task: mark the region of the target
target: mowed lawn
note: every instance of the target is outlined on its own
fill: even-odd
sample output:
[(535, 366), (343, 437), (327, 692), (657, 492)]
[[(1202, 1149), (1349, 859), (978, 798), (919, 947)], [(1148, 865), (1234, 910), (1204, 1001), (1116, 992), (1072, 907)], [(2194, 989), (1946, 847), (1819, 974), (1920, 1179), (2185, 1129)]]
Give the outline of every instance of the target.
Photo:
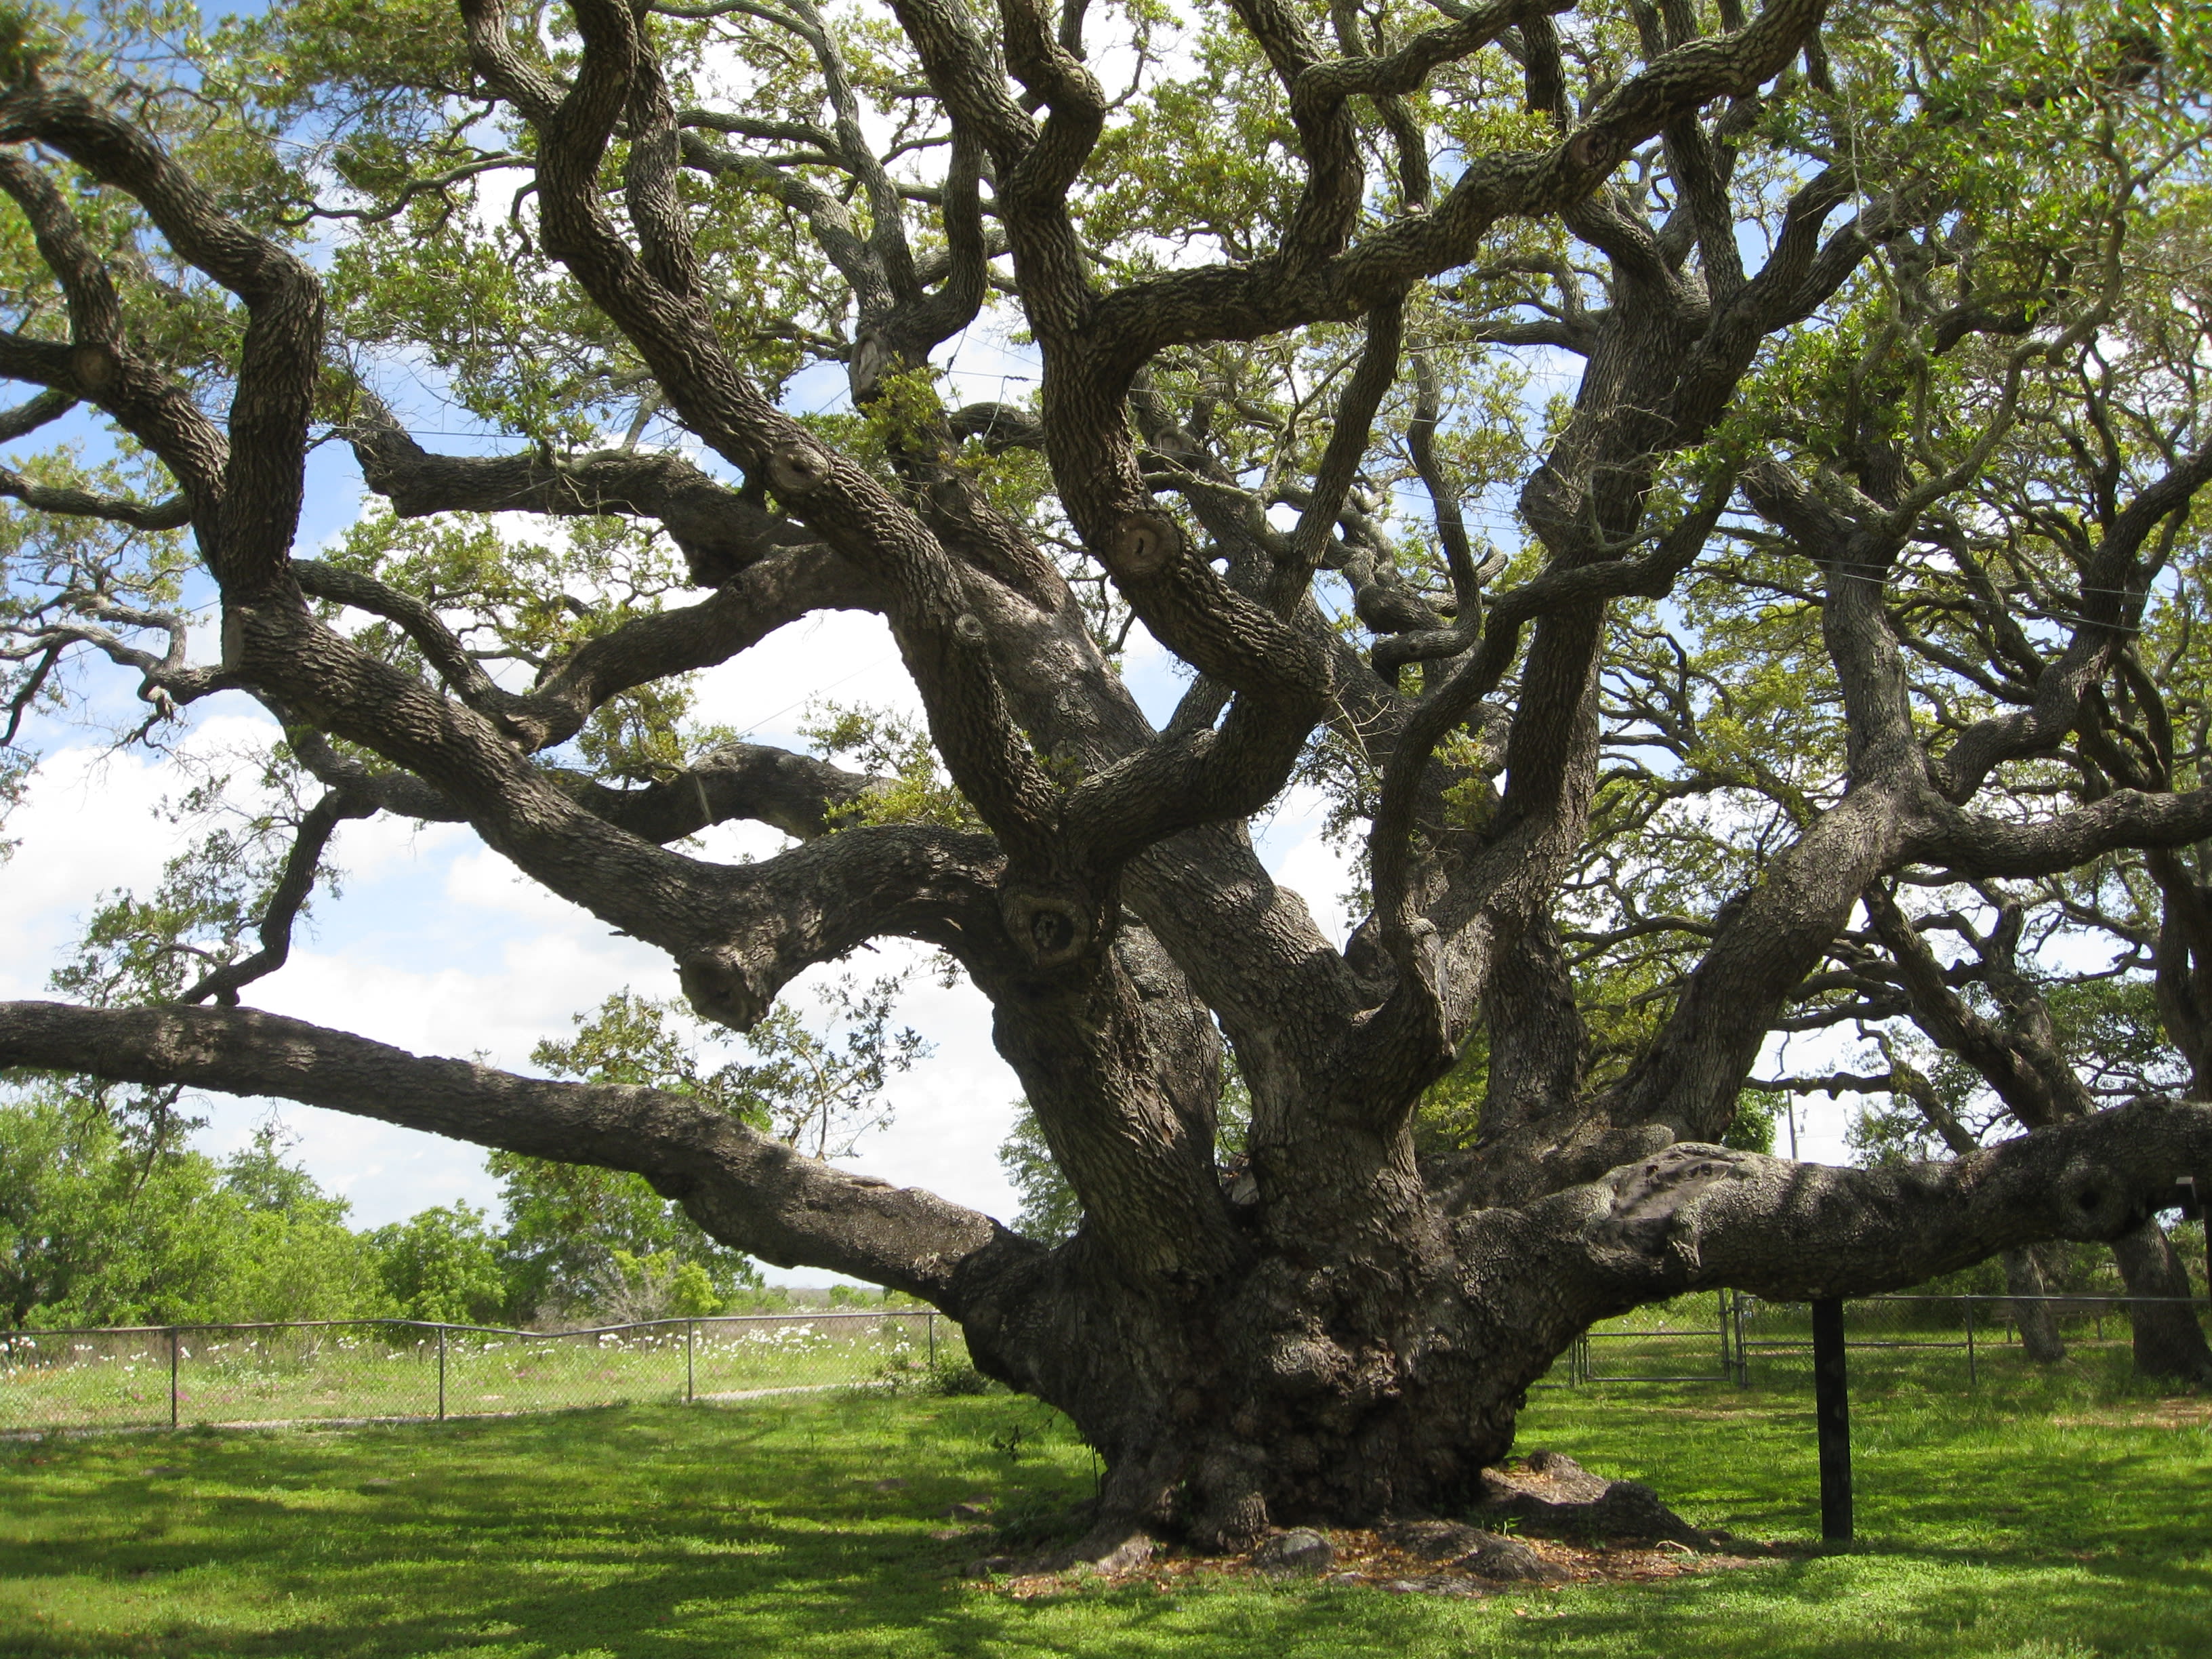
[(1040, 1539), (1093, 1482), (1091, 1457), (1042, 1407), (1010, 1396), (816, 1395), (728, 1407), (638, 1407), (528, 1418), (360, 1428), (100, 1436), (0, 1445), (0, 1655), (529, 1656), (531, 1659), (692, 1659), (692, 1656), (1369, 1655), (2008, 1655), (2212, 1656), (2212, 1413), (2203, 1398), (2168, 1401), (2128, 1381), (2112, 1354), (2085, 1354), (2057, 1379), (2000, 1372), (1970, 1394), (1949, 1378), (1864, 1379), (1855, 1401), (1861, 1541), (1848, 1553), (1818, 1553), (1810, 1402), (1788, 1394), (1702, 1387), (1562, 1390), (1539, 1395), (1524, 1419), (1522, 1447), (1556, 1446), (1601, 1472), (1649, 1480), (1695, 1521), (1792, 1547), (1751, 1567), (1677, 1579), (1452, 1600), (1215, 1571), (1159, 1584), (1071, 1582), (1062, 1592), (1023, 1601), (961, 1577), (965, 1562), (1002, 1544), (987, 1533), (946, 1539), (954, 1504), (987, 1502), (1013, 1540)]

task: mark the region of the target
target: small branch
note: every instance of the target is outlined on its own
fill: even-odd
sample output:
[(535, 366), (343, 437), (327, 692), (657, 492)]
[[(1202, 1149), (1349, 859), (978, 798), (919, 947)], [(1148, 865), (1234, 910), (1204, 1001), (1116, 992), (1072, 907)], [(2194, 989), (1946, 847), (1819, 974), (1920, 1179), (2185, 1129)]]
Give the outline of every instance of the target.
[(739, 743), (717, 749), (675, 777), (637, 789), (614, 789), (578, 776), (568, 786), (577, 802), (605, 821), (657, 844), (666, 844), (722, 822), (742, 819), (767, 823), (801, 841), (826, 834), (836, 813), (863, 801), (879, 787), (876, 780), (770, 745)]
[(1770, 1079), (1746, 1079), (1741, 1088), (1754, 1092), (1799, 1095), (1824, 1094), (1833, 1098), (1845, 1093), (1903, 1093), (1906, 1088), (1895, 1073), (1863, 1074), (1839, 1072), (1821, 1076)]
[(226, 1007), (236, 1007), (242, 987), (278, 971), (289, 958), (294, 925), (314, 884), (324, 851), (340, 821), (368, 817), (377, 810), (372, 801), (336, 791), (326, 794), (303, 817), (281, 875), (258, 927), (262, 948), (250, 956), (212, 970), (178, 999), (185, 1006), (213, 1000)]
[[(120, 497), (101, 495), (76, 489), (38, 484), (10, 468), (0, 465), (0, 497), (15, 498), (33, 509), (69, 516), (94, 518), (143, 531), (155, 532), (180, 529), (191, 522), (192, 507), (188, 498), (179, 495), (162, 502), (147, 504)], [(62, 398), (65, 407), (75, 400)]]
[(296, 216), (280, 216), (278, 222), (292, 228), (319, 220), (352, 220), (364, 225), (383, 223), (397, 217), (419, 196), (444, 191), (454, 185), (493, 171), (530, 166), (530, 157), (519, 152), (504, 152), (459, 163), (435, 173), (410, 179), (391, 202), (374, 209), (332, 209), (312, 208)]
[(0, 443), (21, 438), (67, 414), (76, 406), (78, 399), (64, 391), (50, 389), (38, 394), (12, 410), (0, 412)]

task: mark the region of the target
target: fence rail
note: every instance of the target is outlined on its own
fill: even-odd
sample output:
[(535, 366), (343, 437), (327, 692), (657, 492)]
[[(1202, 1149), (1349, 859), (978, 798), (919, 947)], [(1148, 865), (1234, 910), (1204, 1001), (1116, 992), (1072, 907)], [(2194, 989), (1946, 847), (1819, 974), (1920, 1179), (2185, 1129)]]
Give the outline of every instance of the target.
[[(1813, 1304), (1771, 1302), (1725, 1290), (1709, 1298), (1681, 1298), (1594, 1326), (1559, 1360), (1544, 1387), (1609, 1383), (1703, 1382), (1810, 1388)], [(2033, 1309), (2045, 1313), (2058, 1342), (2069, 1349), (2099, 1349), (2130, 1341), (2133, 1311), (2177, 1310), (2187, 1316), (2212, 1310), (2209, 1298), (2065, 1294), (2025, 1298), (1997, 1294), (1898, 1295), (1848, 1299), (1844, 1303), (1844, 1342), (1860, 1371), (1880, 1368), (1887, 1359), (1910, 1355), (1953, 1355), (1963, 1382), (1974, 1387), (1991, 1364), (2023, 1364), (2021, 1318)]]
[[(623, 1403), (743, 1398), (888, 1383), (967, 1360), (958, 1327), (930, 1310), (878, 1310), (672, 1319), (551, 1333), (396, 1320), (219, 1324), (0, 1332), (0, 1433), (346, 1419), (396, 1419), (513, 1414)], [(1703, 1382), (1810, 1391), (1813, 1343), (1811, 1304), (1772, 1303), (1726, 1291), (1645, 1309), (1592, 1328), (1563, 1356), (1542, 1386)], [(2025, 1366), (2017, 1320), (2031, 1300), (2003, 1296), (1896, 1296), (1853, 1299), (1844, 1305), (1844, 1339), (1857, 1376), (1910, 1366), (1924, 1380), (1978, 1385), (1990, 1369)], [(2129, 1341), (2130, 1310), (2206, 1310), (2207, 1299), (2062, 1295), (2034, 1298), (2069, 1349), (2113, 1348)]]
[(890, 1310), (679, 1318), (551, 1333), (392, 1320), (189, 1325), (0, 1332), (0, 1431), (507, 1414), (634, 1402), (727, 1399), (890, 1382), (966, 1359), (957, 1327), (933, 1311)]

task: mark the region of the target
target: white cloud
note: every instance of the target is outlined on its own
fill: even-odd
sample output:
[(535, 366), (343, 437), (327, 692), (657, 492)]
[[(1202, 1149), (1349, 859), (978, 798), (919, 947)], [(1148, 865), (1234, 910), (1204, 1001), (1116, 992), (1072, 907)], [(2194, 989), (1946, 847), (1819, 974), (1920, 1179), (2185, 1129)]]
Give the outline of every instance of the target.
[(396, 873), (474, 841), (473, 831), (458, 823), (421, 823), (407, 819), (381, 815), (342, 826), (333, 844), (335, 859), (349, 880), (369, 881)]
[(1330, 842), (1322, 834), (1328, 804), (1319, 790), (1296, 785), (1282, 797), (1269, 818), (1253, 826), (1256, 849), (1278, 883), (1300, 895), (1322, 934), (1340, 948), (1360, 917), (1348, 910), (1343, 898), (1352, 885), (1352, 863), (1346, 850)]
[(802, 1008), (819, 1010), (819, 992), (845, 970), (864, 978), (912, 969), (896, 1020), (919, 1031), (933, 1047), (931, 1054), (895, 1080), (889, 1092), (896, 1111), (890, 1126), (863, 1142), (849, 1167), (903, 1185), (925, 1187), (950, 1200), (1010, 1219), (1018, 1202), (996, 1160), (996, 1150), (1010, 1129), (1022, 1085), (991, 1044), (991, 1006), (981, 993), (963, 979), (948, 989), (933, 977), (933, 953), (910, 941), (887, 939), (842, 966), (828, 965), (811, 970), (787, 990), (786, 998)]
[[(76, 938), (100, 895), (126, 888), (146, 895), (160, 882), (163, 865), (182, 845), (179, 831), (160, 810), (190, 785), (185, 775), (165, 758), (143, 750), (78, 744), (46, 753), (22, 803), (9, 817), (6, 834), (21, 843), (0, 875), (0, 992), (16, 997), (41, 993), (46, 975)], [(252, 717), (222, 716), (203, 720), (181, 745), (184, 753), (203, 759), (238, 752), (253, 755), (265, 750), (274, 727)]]
[(817, 698), (888, 708), (919, 720), (923, 709), (918, 691), (905, 670), (887, 623), (870, 612), (837, 611), (817, 614), (780, 630), (735, 659), (705, 672), (699, 679), (694, 713), (700, 721), (726, 725), (750, 739), (803, 746), (798, 730), (810, 701)]

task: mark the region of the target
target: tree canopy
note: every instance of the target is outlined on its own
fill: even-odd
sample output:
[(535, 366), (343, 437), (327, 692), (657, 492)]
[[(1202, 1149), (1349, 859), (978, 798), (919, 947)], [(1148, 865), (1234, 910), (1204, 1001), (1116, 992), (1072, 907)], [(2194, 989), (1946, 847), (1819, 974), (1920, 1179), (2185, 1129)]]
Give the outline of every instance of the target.
[[(143, 741), (214, 701), (250, 702), (283, 731), (250, 811), (97, 926), (54, 1002), (0, 1007), (0, 1061), (130, 1084), (148, 1114), (186, 1086), (277, 1095), (645, 1180), (730, 1247), (897, 1286), (952, 1313), (984, 1369), (1067, 1408), (1110, 1464), (1096, 1550), (1164, 1526), (1233, 1540), (1278, 1520), (1447, 1504), (1509, 1443), (1522, 1390), (1593, 1317), (1717, 1283), (1785, 1297), (1885, 1289), (2050, 1237), (2119, 1241), (2148, 1285), (2178, 1271), (2150, 1217), (2211, 1151), (2212, 1002), (2205, 678), (2206, 19), (2188, 8), (1803, 0), (1224, 0), (574, 2), (300, 0), (204, 33), (187, 11), (16, 15), (0, 96), (11, 440), (97, 414), (98, 446), (54, 444), (6, 474), (9, 732), (118, 670), (137, 678)], [(922, 942), (979, 988), (1080, 1224), (1055, 1241), (827, 1164), (828, 1136), (770, 1133), (730, 1074), (515, 1076), (252, 1011), (343, 823), (380, 813), (465, 825), (529, 877), (665, 954), (699, 1018), (757, 1032), (795, 975), (890, 936)], [(694, 676), (827, 609), (883, 617), (926, 719), (826, 709), (811, 754), (753, 743), (692, 717)], [(1950, 1158), (1830, 1170), (1755, 1150), (1771, 1100), (1809, 1087), (1912, 1102)], [(1248, 826), (1297, 781), (1325, 790), (1359, 869), (1358, 926), (1340, 944), (1261, 865)], [(372, 499), (352, 532), (313, 557), (294, 544), (309, 453), (348, 445)], [(396, 413), (405, 376), (428, 377), (487, 441), (454, 454)], [(1123, 675), (1139, 644), (1182, 665), (1180, 701), (1148, 716)], [(711, 831), (744, 819), (789, 838), (750, 863), (714, 856)], [(959, 392), (969, 349), (1009, 365), (993, 398)], [(1232, 1073), (1250, 1101), (1232, 1161), (1220, 1104)], [(2212, 1375), (2193, 1323), (2170, 1362)]]

